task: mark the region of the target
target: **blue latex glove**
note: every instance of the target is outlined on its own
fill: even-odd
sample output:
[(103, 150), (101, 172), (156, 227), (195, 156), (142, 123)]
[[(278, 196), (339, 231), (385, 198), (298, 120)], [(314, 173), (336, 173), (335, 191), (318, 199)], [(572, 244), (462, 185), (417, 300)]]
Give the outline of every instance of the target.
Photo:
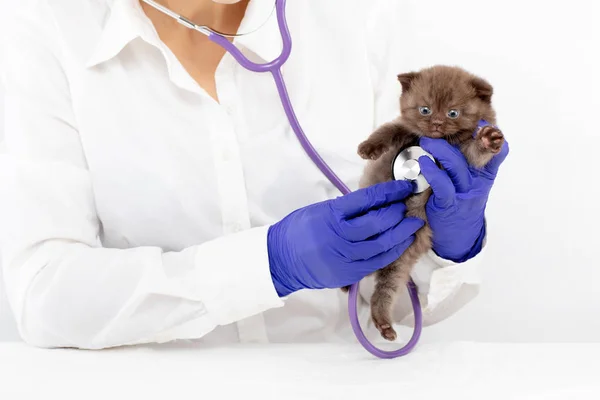
[(268, 233), (268, 252), (271, 274), (277, 294), (282, 297), (302, 289), (341, 288), (358, 282), (368, 275), (386, 266), (398, 258), (414, 242), (414, 233), (425, 224), (422, 220), (414, 218), (405, 218), (406, 207), (402, 201), (413, 192), (413, 184), (405, 181), (391, 181), (368, 187), (334, 199), (314, 204), (297, 210), (269, 228)]
[(442, 139), (434, 139), (423, 137), (420, 141), (421, 147), (430, 153), (442, 165), (443, 170), (427, 157), (420, 157), (419, 162), (423, 176), (430, 183), (433, 193), (426, 206), (426, 213), (429, 224), (433, 232), (433, 251), (442, 258), (456, 262), (464, 262), (474, 257), (481, 251), (483, 241), (485, 237), (485, 222), (484, 217), (487, 200), (500, 166), (510, 152), (506, 140), (502, 149), (483, 169), (477, 169), (468, 165), (466, 159), (458, 149)]

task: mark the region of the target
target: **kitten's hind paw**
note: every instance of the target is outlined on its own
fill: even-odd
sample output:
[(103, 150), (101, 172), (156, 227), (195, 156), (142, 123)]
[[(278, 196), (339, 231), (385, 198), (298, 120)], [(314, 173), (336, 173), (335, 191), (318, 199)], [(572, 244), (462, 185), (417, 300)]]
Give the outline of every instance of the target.
[(368, 141), (364, 141), (359, 145), (358, 149), (358, 153), (363, 159), (368, 160), (375, 160), (379, 158), (386, 151), (386, 147), (381, 145), (377, 145), (373, 143)]
[(375, 325), (381, 334), (381, 336), (385, 339), (389, 341), (395, 341), (397, 337), (396, 331), (392, 328), (390, 324), (384, 324), (380, 325), (376, 323)]
[(492, 126), (485, 126), (478, 131), (476, 139), (481, 141), (480, 142), (482, 148), (494, 154), (499, 153), (504, 143), (504, 136), (502, 132), (497, 128)]

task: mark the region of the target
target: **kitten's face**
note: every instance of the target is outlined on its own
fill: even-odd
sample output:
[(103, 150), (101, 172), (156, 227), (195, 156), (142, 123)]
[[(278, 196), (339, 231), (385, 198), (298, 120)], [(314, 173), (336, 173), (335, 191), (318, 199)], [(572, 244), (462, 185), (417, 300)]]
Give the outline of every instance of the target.
[(458, 68), (438, 66), (415, 73), (402, 74), (398, 77), (403, 87), (403, 91), (401, 99), (402, 119), (407, 126), (416, 133), (427, 137), (451, 139), (467, 132), (474, 132), (480, 119), (492, 114), (491, 103), (492, 87), (486, 82)]

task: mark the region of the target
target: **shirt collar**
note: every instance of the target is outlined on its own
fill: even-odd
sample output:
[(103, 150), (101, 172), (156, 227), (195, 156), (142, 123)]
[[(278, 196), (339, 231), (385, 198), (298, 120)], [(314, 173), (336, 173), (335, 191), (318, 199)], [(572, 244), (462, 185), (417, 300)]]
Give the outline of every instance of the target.
[[(158, 45), (159, 38), (140, 5), (138, 0), (113, 0), (110, 9), (110, 14), (101, 32), (99, 39), (86, 63), (86, 67), (90, 68), (107, 61), (118, 55), (130, 42), (137, 38), (141, 38), (146, 41)], [(272, 61), (280, 55), (282, 44), (273, 0), (250, 0), (245, 15), (240, 26), (240, 32), (253, 30), (260, 26), (258, 30), (246, 35), (235, 38), (234, 44), (245, 48), (259, 56), (263, 60), (252, 60), (257, 62), (264, 61)], [(264, 21), (265, 16), (269, 16), (268, 21)]]
[(113, 0), (110, 6), (110, 14), (101, 32), (99, 39), (86, 63), (86, 67), (89, 68), (107, 61), (116, 56), (132, 41), (137, 38), (142, 38), (149, 42), (154, 41), (150, 25), (144, 22), (146, 17), (141, 7), (138, 0)]
[[(269, 62), (281, 55), (282, 43), (281, 35), (278, 26), (277, 18), (274, 6), (275, 0), (251, 0), (248, 5), (246, 12), (239, 29), (240, 32), (257, 30), (249, 34), (235, 38), (234, 43), (239, 46), (244, 47), (259, 56), (262, 60), (255, 60), (258, 62), (262, 61)], [(264, 21), (268, 15), (268, 21)], [(261, 28), (256, 30), (257, 26)]]

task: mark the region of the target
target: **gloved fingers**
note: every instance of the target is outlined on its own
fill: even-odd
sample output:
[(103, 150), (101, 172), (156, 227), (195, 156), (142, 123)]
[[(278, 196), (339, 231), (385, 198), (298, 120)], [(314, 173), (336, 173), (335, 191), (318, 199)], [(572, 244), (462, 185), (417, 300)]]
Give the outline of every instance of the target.
[(355, 261), (362, 261), (371, 259), (396, 247), (399, 243), (403, 243), (412, 236), (420, 229), (424, 226), (424, 221), (417, 218), (410, 217), (402, 220), (399, 224), (377, 236), (361, 242), (348, 243), (346, 250), (348, 259)]
[(433, 200), (436, 207), (443, 209), (450, 207), (455, 202), (456, 194), (456, 190), (454, 185), (449, 176), (449, 174), (437, 167), (437, 166), (428, 156), (421, 156), (419, 159), (419, 163), (421, 168), (421, 172), (431, 187), (433, 192)]
[(345, 239), (351, 242), (356, 242), (365, 240), (386, 231), (396, 225), (405, 218), (406, 206), (402, 201), (398, 203), (394, 203), (382, 208), (371, 210), (364, 214), (352, 219), (341, 221), (339, 225), (340, 235)]
[(412, 235), (388, 250), (378, 254), (367, 260), (357, 260), (352, 263), (352, 267), (360, 270), (366, 272), (365, 276), (384, 268), (399, 258), (407, 250), (409, 246), (413, 244), (415, 239), (415, 235)]
[(443, 167), (447, 172), (457, 191), (462, 192), (468, 191), (472, 184), (472, 179), (467, 161), (463, 154), (455, 147), (451, 145), (446, 141), (442, 139), (435, 139), (423, 137), (420, 140), (421, 147), (430, 153)]
[(404, 181), (389, 181), (364, 188), (340, 197), (331, 202), (331, 206), (344, 218), (351, 218), (365, 213), (372, 209), (382, 207), (403, 200), (413, 192), (413, 186), (412, 182)]
[(496, 176), (501, 165), (507, 157), (509, 153), (509, 147), (508, 143), (505, 138), (503, 146), (499, 153), (494, 156), (486, 166), (485, 169), (494, 177)]

